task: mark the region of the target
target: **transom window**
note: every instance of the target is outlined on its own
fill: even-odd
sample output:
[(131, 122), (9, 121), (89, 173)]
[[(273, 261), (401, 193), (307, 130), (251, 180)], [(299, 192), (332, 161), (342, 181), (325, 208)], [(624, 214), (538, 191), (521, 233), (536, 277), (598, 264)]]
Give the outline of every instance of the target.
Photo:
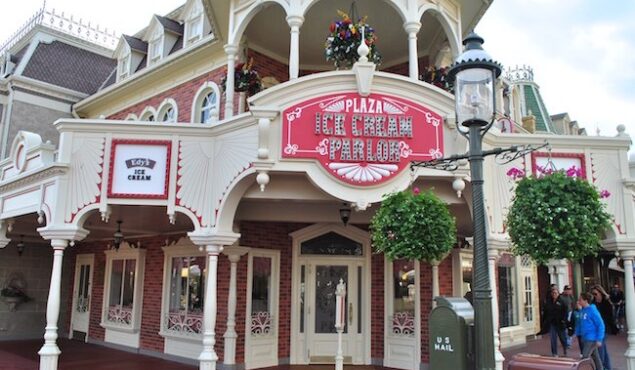
[(363, 256), (363, 247), (361, 243), (352, 240), (334, 232), (330, 232), (306, 241), (301, 244), (301, 254), (308, 255), (357, 256)]
[(177, 122), (178, 112), (176, 102), (171, 98), (166, 98), (161, 104), (158, 110), (157, 118), (159, 122), (173, 123)]
[(176, 122), (175, 111), (173, 107), (168, 107), (161, 117), (161, 121), (164, 122), (169, 122), (171, 123)]

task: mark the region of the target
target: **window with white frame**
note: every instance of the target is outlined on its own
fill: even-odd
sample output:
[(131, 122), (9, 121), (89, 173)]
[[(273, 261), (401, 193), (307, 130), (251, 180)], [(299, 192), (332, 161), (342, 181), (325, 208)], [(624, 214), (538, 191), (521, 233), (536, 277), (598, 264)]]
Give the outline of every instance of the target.
[(248, 284), (251, 294), (249, 298), (249, 309), (250, 331), (252, 336), (265, 336), (274, 335), (275, 324), (274, 319), (274, 313), (276, 312), (277, 302), (276, 292), (278, 275), (277, 269), (278, 264), (279, 254), (275, 253), (271, 254), (266, 251), (256, 251), (250, 253), (248, 262), (251, 279)]
[(131, 59), (131, 55), (129, 52), (125, 54), (118, 60), (118, 66), (119, 80), (125, 79), (125, 78), (129, 76), (130, 70)]
[(177, 122), (178, 113), (177, 108), (176, 102), (171, 98), (163, 101), (163, 102), (159, 108), (157, 117), (159, 122), (173, 123)]
[(146, 107), (142, 113), (141, 114), (139, 120), (141, 121), (154, 122), (156, 119), (156, 112), (154, 108), (150, 107)]
[(516, 277), (515, 258), (510, 253), (502, 253), (498, 262), (498, 293), (499, 323), (501, 328), (518, 325), (518, 317), (516, 305)]
[(390, 310), (390, 335), (413, 337), (415, 334), (415, 312), (416, 290), (416, 271), (414, 261), (400, 259), (388, 263), (392, 264), (392, 273), (389, 280), (391, 295), (389, 304)]
[(199, 11), (199, 12), (194, 14), (187, 20), (185, 24), (186, 44), (188, 45), (194, 43), (202, 38), (203, 30), (203, 13)]
[(103, 309), (101, 325), (106, 328), (115, 330), (119, 329), (129, 332), (135, 332), (139, 330), (141, 319), (141, 296), (143, 284), (143, 275), (145, 260), (145, 250), (131, 248), (125, 242), (119, 250), (106, 250), (106, 266)]
[(185, 242), (179, 241), (176, 245), (164, 247), (165, 259), (164, 297), (161, 334), (165, 336), (197, 337), (203, 333), (203, 319), (206, 269), (206, 258), (205, 253), (200, 251), (190, 241)]
[(162, 58), (163, 48), (163, 35), (159, 35), (159, 36), (155, 38), (150, 42), (148, 46), (149, 54), (149, 63), (147, 64), (152, 64), (156, 62)]
[(192, 117), (191, 119), (192, 123), (203, 123), (207, 124), (215, 122), (219, 120), (220, 100), (220, 91), (217, 85), (212, 82), (207, 82), (202, 86), (200, 87), (194, 99), (192, 107)]

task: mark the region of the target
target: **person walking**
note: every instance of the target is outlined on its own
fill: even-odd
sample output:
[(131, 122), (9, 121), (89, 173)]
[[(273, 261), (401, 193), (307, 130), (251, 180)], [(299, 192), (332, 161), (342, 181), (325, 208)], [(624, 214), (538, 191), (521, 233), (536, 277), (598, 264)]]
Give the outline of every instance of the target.
[(583, 348), (582, 354), (585, 359), (591, 357), (595, 364), (595, 368), (599, 370), (604, 369), (601, 357), (599, 353), (598, 349), (603, 347), (605, 336), (605, 326), (601, 316), (596, 306), (590, 303), (593, 297), (588, 293), (583, 293), (579, 295), (577, 303), (581, 309), (579, 313), (579, 325), (576, 325), (576, 334), (578, 338), (582, 338)]
[[(594, 285), (591, 290), (591, 293), (593, 297), (593, 302), (599, 311), (605, 327), (605, 333), (608, 334), (617, 334), (617, 330), (613, 314), (613, 306), (610, 301), (609, 295), (608, 295), (601, 285)], [(611, 370), (611, 363), (608, 350), (606, 344), (606, 335), (605, 335), (602, 342), (602, 345), (599, 349), (599, 353), (605, 370)]]
[(616, 324), (618, 330), (625, 330), (624, 319), (625, 314), (624, 307), (624, 294), (620, 287), (617, 281), (612, 288), (610, 294), (610, 300), (613, 305), (614, 311), (614, 317)]
[(566, 319), (566, 338), (567, 348), (571, 348), (572, 344), (572, 334), (569, 334), (569, 328), (573, 328), (573, 319), (572, 315), (574, 307), (576, 304), (576, 300), (574, 296), (571, 288), (569, 285), (565, 285), (561, 294), (560, 295), (560, 300), (565, 304), (567, 312)]
[(551, 289), (549, 298), (545, 302), (543, 306), (543, 314), (544, 330), (549, 332), (551, 343), (551, 351), (553, 357), (558, 357), (558, 339), (563, 347), (564, 356), (567, 356), (566, 327), (567, 310), (566, 306), (561, 299), (557, 287)]

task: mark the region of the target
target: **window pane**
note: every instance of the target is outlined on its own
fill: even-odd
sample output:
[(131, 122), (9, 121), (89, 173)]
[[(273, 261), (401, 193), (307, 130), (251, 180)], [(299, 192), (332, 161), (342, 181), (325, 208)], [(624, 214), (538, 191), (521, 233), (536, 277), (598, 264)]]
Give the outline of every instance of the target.
[(213, 90), (204, 97), (202, 102), (201, 109), (201, 123), (211, 123), (215, 117), (215, 113), (217, 109), (216, 104), (216, 94)]
[(533, 320), (533, 310), (532, 287), (532, 278), (529, 276), (525, 276), (524, 281), (524, 320), (528, 322)]
[(121, 304), (121, 293), (123, 272), (124, 260), (112, 260), (112, 270), (110, 282), (110, 287), (109, 306), (112, 306)]
[(415, 283), (415, 267), (413, 261), (403, 260), (396, 260), (392, 262), (393, 268), (392, 285), (393, 289), (392, 316), (392, 334), (410, 336), (414, 335), (415, 303), (416, 292)]
[(300, 281), (300, 333), (304, 333), (305, 305), (305, 265), (301, 265), (301, 269), (300, 274), (301, 274)]
[(499, 288), (499, 310), (500, 328), (517, 325), (517, 319), (514, 307), (515, 298), (514, 283), (514, 267), (504, 266), (498, 266)]
[(270, 312), (270, 288), (271, 274), (272, 270), (271, 265), (272, 259), (268, 257), (253, 257), (252, 297), (251, 312), (254, 314), (260, 312)]
[(122, 305), (125, 307), (132, 307), (134, 298), (135, 271), (136, 267), (136, 260), (125, 260), (125, 266), (123, 280), (123, 292)]
[(188, 313), (203, 313), (204, 283), (204, 276), (203, 272), (205, 268), (205, 257), (192, 257), (190, 260), (189, 273), (188, 288), (189, 292), (188, 307)]
[[(336, 288), (341, 279), (348, 287), (348, 266), (316, 266), (315, 299), (315, 333), (320, 333), (324, 334), (331, 333), (336, 333), (335, 325), (336, 315)], [(348, 307), (348, 295), (346, 295), (345, 307)], [(348, 325), (345, 325), (344, 333), (348, 333)], [(348, 316), (343, 319), (347, 322)], [(346, 315), (348, 314), (348, 310), (345, 309)]]
[(185, 309), (185, 304), (187, 291), (183, 287), (187, 285), (183, 283), (183, 281), (187, 282), (187, 277), (188, 271), (185, 265), (183, 257), (177, 257), (172, 259), (172, 267), (170, 275), (170, 283), (169, 308), (170, 312), (177, 312)]

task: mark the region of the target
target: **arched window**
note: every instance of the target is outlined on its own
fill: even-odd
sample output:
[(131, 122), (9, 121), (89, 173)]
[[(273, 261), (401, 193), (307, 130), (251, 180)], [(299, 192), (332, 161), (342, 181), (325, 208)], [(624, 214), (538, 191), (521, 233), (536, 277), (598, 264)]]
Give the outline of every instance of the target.
[(218, 121), (220, 108), (220, 90), (216, 84), (208, 81), (200, 87), (193, 102), (191, 121), (193, 123), (202, 123), (209, 124)]
[(173, 98), (168, 98), (163, 101), (159, 107), (157, 116), (157, 120), (160, 122), (172, 123), (176, 123), (178, 118), (178, 114), (177, 105)]
[(141, 121), (154, 122), (156, 119), (156, 110), (152, 107), (146, 107), (142, 113), (141, 114), (139, 120)]
[(138, 119), (137, 115), (133, 113), (129, 113), (126, 117), (125, 120), (135, 121), (138, 120)]

